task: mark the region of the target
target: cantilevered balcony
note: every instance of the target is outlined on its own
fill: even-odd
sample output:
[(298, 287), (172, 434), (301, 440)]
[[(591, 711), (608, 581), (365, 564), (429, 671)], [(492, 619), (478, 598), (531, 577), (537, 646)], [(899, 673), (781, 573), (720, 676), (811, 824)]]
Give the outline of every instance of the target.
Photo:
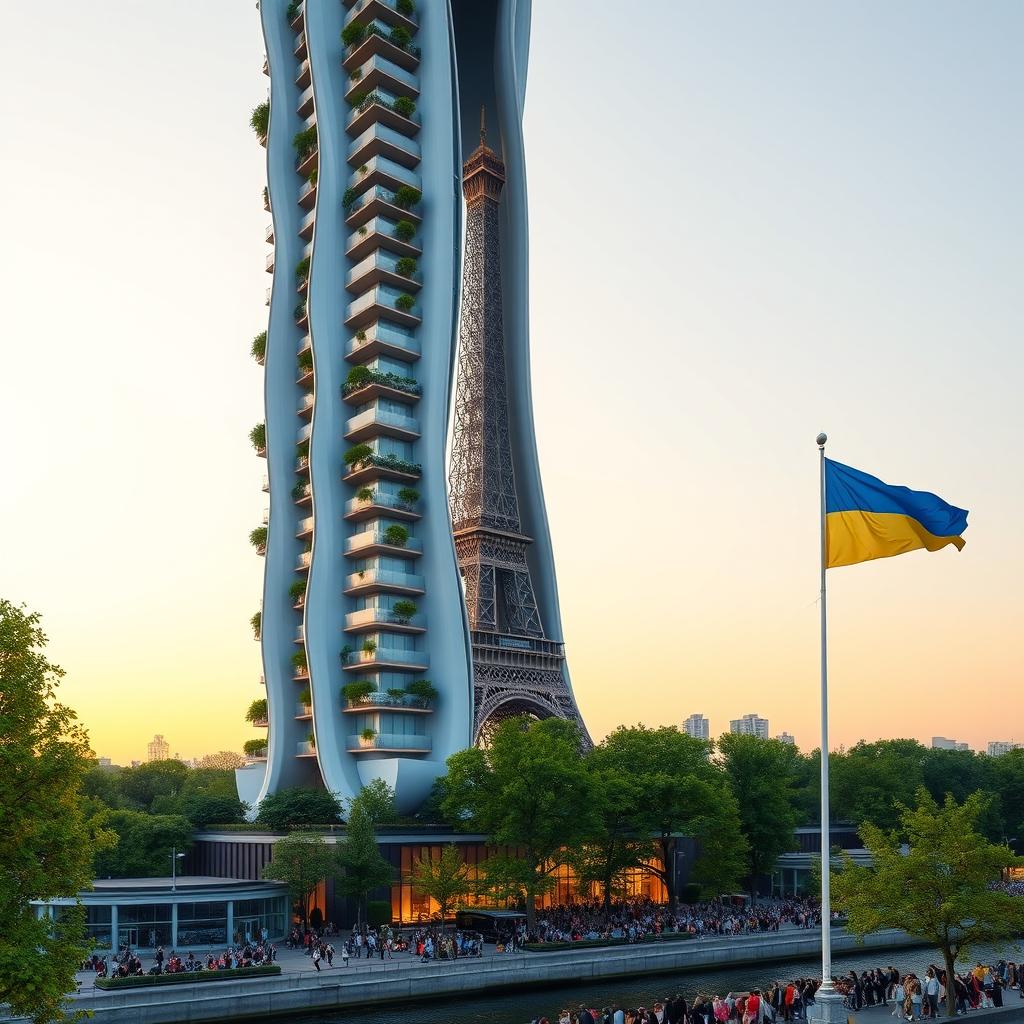
[(296, 634), (294, 638), (294, 643), (300, 645), (304, 645), (305, 641), (304, 632), (304, 624), (299, 624), (296, 628)]
[(414, 97), (419, 94), (419, 85), (417, 76), (381, 56), (374, 56), (354, 70), (355, 78), (350, 76), (345, 97), (347, 102), (351, 102), (351, 97), (378, 88), (382, 88), (397, 94), (409, 95)]
[(314, 103), (312, 86), (308, 86), (300, 95), (297, 107), (297, 113), (303, 118), (307, 118), (314, 112)]
[(420, 345), (412, 330), (384, 321), (377, 321), (358, 331), (346, 346), (346, 357), (352, 361), (361, 362), (372, 358), (377, 355), (388, 355), (411, 363), (420, 358)]
[(269, 724), (267, 717), (265, 716), (252, 720), (251, 724), (255, 728), (268, 728)]
[(372, 489), (372, 494), (366, 498), (355, 497), (346, 502), (344, 519), (351, 522), (359, 522), (374, 518), (386, 517), (412, 522), (422, 518), (414, 504), (403, 500), (394, 495), (382, 492), (378, 489)]
[(422, 286), (419, 274), (400, 273), (405, 267), (398, 262), (403, 258), (407, 264), (410, 258), (400, 257), (385, 251), (377, 251), (355, 265), (349, 272), (346, 278), (346, 288), (350, 294), (359, 295), (372, 285), (381, 284), (391, 285), (401, 293), (415, 294)]
[(297, 744), (297, 756), (311, 758), (316, 756), (316, 752), (315, 743), (311, 741), (302, 741)]
[(391, 26), (401, 26), (413, 36), (417, 31), (418, 25), (415, 19), (415, 8), (410, 15), (399, 10), (400, 5), (397, 0), (346, 0), (346, 5), (350, 8), (345, 20), (346, 25), (354, 23), (364, 25), (368, 24), (376, 19)]
[(419, 421), (414, 417), (380, 410), (374, 407), (347, 419), (344, 436), (346, 440), (355, 443), (365, 441), (378, 436), (387, 436), (406, 441), (414, 441), (420, 437)]
[(291, 29), (295, 32), (301, 31), (304, 23), (305, 5), (304, 0), (297, 5), (295, 16), (291, 18), (290, 25)]
[(296, 155), (296, 170), (299, 175), (304, 178), (308, 178), (313, 169), (318, 166), (318, 146), (314, 146), (306, 155)]
[(406, 327), (417, 327), (421, 321), (418, 308), (415, 303), (403, 305), (401, 291), (387, 285), (376, 285), (348, 304), (345, 322), (346, 326), (355, 330), (364, 328), (369, 324), (382, 318)]
[(368, 569), (360, 573), (346, 575), (345, 588), (346, 595), (358, 595), (374, 593), (420, 594), (425, 593), (424, 578), (420, 575), (389, 570), (377, 569)]
[(267, 225), (265, 232), (265, 241), (269, 244), (273, 245), (275, 241), (274, 229), (272, 223)]
[(308, 720), (312, 719), (312, 706), (308, 704), (298, 703), (296, 707), (295, 719), (299, 721)]
[(416, 168), (420, 162), (421, 156), (419, 143), (382, 123), (373, 123), (350, 144), (348, 151), (348, 161), (351, 166), (357, 167), (366, 163), (375, 156), (382, 156), (409, 168)]
[(400, 239), (395, 233), (397, 223), (382, 217), (374, 217), (348, 236), (346, 254), (351, 261), (360, 261), (379, 249), (391, 252), (399, 256), (407, 256), (418, 259), (421, 255), (421, 250), (415, 240)]
[(420, 51), (417, 46), (401, 47), (376, 31), (370, 31), (361, 42), (346, 49), (343, 65), (348, 72), (362, 66), (374, 56), (378, 56), (408, 71), (414, 71), (418, 67)]
[(374, 632), (385, 628), (390, 631), (411, 634), (421, 634), (425, 632), (425, 619), (422, 615), (400, 616), (390, 609), (382, 608), (369, 608), (346, 613), (344, 631), (352, 633)]
[(300, 223), (298, 233), (304, 240), (308, 241), (312, 238), (315, 221), (316, 210), (313, 209), (306, 213)]
[(395, 192), (382, 186), (371, 186), (367, 191), (359, 195), (346, 210), (345, 217), (346, 224), (355, 231), (375, 217), (385, 217), (395, 222), (405, 220), (417, 226), (421, 219), (420, 215), (415, 208), (406, 208), (398, 204)]
[(377, 456), (371, 459), (349, 467), (344, 476), (345, 482), (355, 486), (361, 486), (379, 479), (386, 479), (412, 483), (420, 478), (421, 472), (419, 465)]
[(346, 742), (348, 753), (429, 753), (432, 749), (431, 737), (423, 735), (377, 733), (371, 738), (365, 739), (359, 734), (348, 736)]
[(371, 128), (375, 124), (384, 125), (410, 139), (420, 132), (421, 122), (419, 114), (414, 112), (408, 116), (395, 109), (403, 104), (396, 104), (397, 97), (382, 90), (372, 90), (359, 106), (351, 111), (346, 126), (346, 130), (350, 136), (357, 136)]
[(367, 381), (341, 387), (343, 396), (350, 404), (358, 406), (377, 398), (384, 398), (411, 403), (417, 402), (421, 395), (421, 387), (415, 379), (371, 370)]
[(311, 72), (309, 59), (305, 58), (300, 63), (295, 83), (300, 90), (304, 90), (311, 85)]
[(314, 518), (310, 516), (299, 521), (297, 528), (296, 535), (297, 539), (306, 540), (312, 537), (314, 526)]
[(429, 666), (429, 658), (425, 652), (387, 647), (379, 645), (373, 651), (359, 650), (351, 654), (343, 667), (345, 671), (365, 672), (369, 670), (403, 670), (425, 672)]
[(294, 502), (297, 506), (304, 507), (311, 504), (312, 500), (311, 491), (311, 486), (308, 480), (300, 480), (295, 486), (293, 490), (292, 495)]
[(300, 553), (296, 566), (296, 572), (303, 572), (308, 571), (311, 561), (311, 552), (305, 551)]
[(293, 52), (297, 59), (304, 59), (308, 56), (307, 43), (305, 31), (300, 31), (296, 37)]
[(298, 198), (298, 202), (301, 207), (306, 210), (313, 209), (316, 201), (317, 185), (318, 178), (314, 177), (313, 181), (306, 180), (299, 189)]
[(410, 187), (422, 192), (421, 176), (416, 172), (384, 157), (375, 157), (355, 170), (350, 176), (347, 183), (349, 188), (360, 194), (370, 187), (376, 185), (395, 191), (403, 187)]
[(295, 469), (296, 473), (308, 476), (309, 470), (309, 459), (308, 455), (300, 455), (296, 458)]
[(404, 543), (395, 543), (393, 538), (389, 537), (384, 529), (373, 528), (347, 536), (345, 540), (345, 553), (347, 557), (362, 558), (374, 556), (417, 557), (422, 554), (422, 543), (418, 538), (408, 537)]
[(300, 400), (297, 412), (299, 416), (305, 419), (311, 418), (315, 399), (312, 392), (306, 392)]
[(273, 273), (275, 262), (275, 251), (273, 250), (266, 256), (265, 268), (268, 273)]

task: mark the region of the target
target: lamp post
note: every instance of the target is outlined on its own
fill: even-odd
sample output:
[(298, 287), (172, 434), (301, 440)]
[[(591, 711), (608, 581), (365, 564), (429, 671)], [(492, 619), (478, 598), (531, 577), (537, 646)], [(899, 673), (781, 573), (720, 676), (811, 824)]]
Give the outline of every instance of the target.
[(185, 853), (179, 853), (176, 851), (176, 847), (172, 846), (171, 860), (172, 862), (172, 882), (171, 891), (176, 892), (176, 872), (177, 860), (185, 858)]

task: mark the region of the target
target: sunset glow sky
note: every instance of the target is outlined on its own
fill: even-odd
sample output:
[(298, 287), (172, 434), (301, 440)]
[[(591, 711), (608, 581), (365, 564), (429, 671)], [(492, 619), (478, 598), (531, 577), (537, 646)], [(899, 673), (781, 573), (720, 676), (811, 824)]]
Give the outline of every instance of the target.
[[(966, 546), (836, 570), (830, 574), (834, 745), (897, 735), (1024, 741), (1019, 627), (1024, 618), (1022, 430), (1024, 227), (1022, 132), (1024, 5), (1007, 0), (743, 3), (649, 0), (627, 19), (618, 4), (536, 0), (527, 109), (534, 401), (570, 667), (581, 710), (597, 738), (621, 722), (676, 723), (703, 711), (716, 734), (750, 711), (815, 747), (818, 721), (817, 431), (830, 433), (829, 455), (893, 482), (933, 491), (971, 512)], [(127, 764), (157, 731), (184, 757), (239, 747), (255, 733), (242, 719), (262, 671), (247, 620), (259, 605), (263, 565), (246, 540), (264, 510), (263, 469), (246, 436), (262, 415), (262, 370), (247, 356), (251, 337), (265, 326), (264, 155), (248, 126), (249, 110), (266, 95), (262, 42), (254, 3), (54, 3), (19, 7), (18, 30), (2, 34), (2, 282), (0, 594), (43, 613), (53, 656), (68, 672), (61, 694), (83, 717), (98, 753)]]

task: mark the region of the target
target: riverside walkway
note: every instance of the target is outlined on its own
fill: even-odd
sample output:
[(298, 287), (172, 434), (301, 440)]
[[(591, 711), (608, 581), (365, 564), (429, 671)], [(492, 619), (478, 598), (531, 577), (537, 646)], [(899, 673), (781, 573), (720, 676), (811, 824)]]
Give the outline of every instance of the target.
[[(613, 978), (815, 957), (820, 951), (820, 930), (789, 928), (773, 933), (555, 951), (496, 954), (490, 946), (484, 958), (422, 963), (412, 954), (400, 954), (393, 960), (352, 960), (346, 969), (336, 955), (335, 966), (317, 973), (302, 952), (281, 951), (281, 976), (107, 991), (85, 985), (80, 993), (69, 998), (69, 1010), (90, 1011), (99, 1024), (163, 1024), (255, 1018), (274, 1014), (305, 1013), (483, 993)], [(917, 944), (902, 932), (884, 931), (868, 937), (861, 946), (851, 935), (833, 931), (834, 952), (893, 949)]]

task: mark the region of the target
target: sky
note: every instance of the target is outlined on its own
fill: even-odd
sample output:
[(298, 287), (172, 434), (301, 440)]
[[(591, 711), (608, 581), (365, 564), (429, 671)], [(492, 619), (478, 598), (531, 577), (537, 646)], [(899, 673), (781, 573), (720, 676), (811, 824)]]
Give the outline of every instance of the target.
[[(611, 2), (541, 0), (535, 4), (525, 125), (530, 206), (532, 359), (537, 433), (558, 573), (566, 647), (577, 699), (596, 738), (622, 723), (673, 724), (701, 711), (718, 735), (731, 719), (755, 711), (808, 749), (818, 745), (818, 431), (828, 432), (830, 456), (896, 483), (933, 491), (971, 512), (966, 545), (829, 572), (831, 745), (892, 736), (1024, 740), (1020, 624), (1024, 618), (1021, 429), (1024, 141), (1021, 134), (1023, 5), (1007, 0), (966, 5), (945, 0), (758, 3), (648, 0), (632, 19)], [(242, 715), (261, 690), (259, 652), (247, 622), (260, 603), (262, 563), (246, 540), (264, 510), (263, 465), (246, 437), (261, 416), (262, 372), (247, 355), (251, 337), (265, 326), (264, 155), (248, 126), (249, 110), (265, 96), (262, 42), (254, 3), (53, 2), (19, 8), (19, 29), (1, 38), (0, 281), (0, 595), (42, 612), (52, 658), (68, 671), (60, 692), (88, 726), (96, 752), (127, 764), (157, 731), (185, 758), (239, 746), (254, 734)]]

